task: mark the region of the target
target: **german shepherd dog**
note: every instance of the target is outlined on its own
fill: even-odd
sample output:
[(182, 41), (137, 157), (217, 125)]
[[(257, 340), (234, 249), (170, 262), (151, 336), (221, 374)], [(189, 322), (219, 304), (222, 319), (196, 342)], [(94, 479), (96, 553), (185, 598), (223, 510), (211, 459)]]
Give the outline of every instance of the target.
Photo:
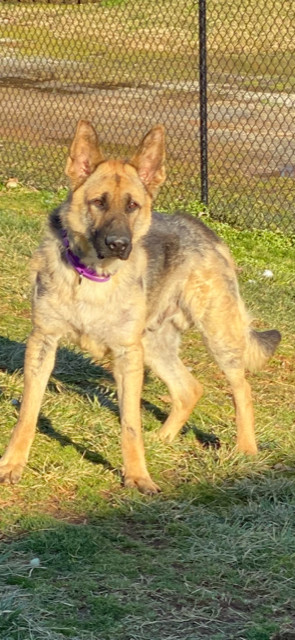
[(138, 150), (130, 161), (106, 160), (99, 147), (97, 135), (91, 124), (82, 119), (78, 124), (66, 166), (66, 172), (71, 184), (71, 191), (67, 200), (50, 215), (47, 235), (33, 257), (33, 329), (27, 343), (24, 373), (24, 390), (19, 419), (0, 465), (1, 482), (17, 483), (27, 461), (34, 435), (42, 398), (53, 367), (59, 339), (68, 336), (97, 359), (112, 351), (121, 422), (124, 481), (126, 487), (136, 487), (143, 493), (155, 494), (159, 489), (150, 476), (146, 466), (141, 427), (140, 405), (145, 363), (167, 384), (172, 404), (171, 412), (159, 432), (159, 439), (171, 442), (183, 426), (202, 393), (202, 387), (185, 367), (178, 355), (181, 331), (193, 326), (198, 329), (231, 386), (236, 414), (238, 450), (250, 454), (257, 453), (250, 386), (245, 378), (245, 369), (255, 370), (261, 367), (274, 352), (281, 336), (277, 330), (258, 332), (253, 329), (239, 293), (234, 264), (226, 245), (199, 220), (185, 214), (168, 215), (151, 212), (151, 202), (158, 188), (165, 180), (165, 155), (164, 130), (162, 126), (154, 126), (144, 138)]

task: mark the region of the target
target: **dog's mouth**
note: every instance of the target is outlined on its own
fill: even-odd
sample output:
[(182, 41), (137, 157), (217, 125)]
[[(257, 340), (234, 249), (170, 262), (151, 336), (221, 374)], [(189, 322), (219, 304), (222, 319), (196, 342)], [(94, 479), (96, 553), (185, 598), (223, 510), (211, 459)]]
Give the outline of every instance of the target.
[(115, 274), (117, 272), (119, 265), (115, 264), (109, 265), (108, 267), (104, 266), (100, 266), (96, 264), (95, 267), (95, 271), (99, 277), (105, 278), (109, 278)]
[(110, 277), (116, 274), (120, 268), (121, 263), (128, 258), (120, 258), (119, 256), (107, 255), (101, 251), (95, 251), (96, 258), (91, 262), (94, 269), (97, 274), (101, 277)]
[(93, 266), (97, 274), (101, 277), (110, 277), (116, 274), (120, 268), (122, 261), (119, 257), (102, 257), (102, 254), (99, 255), (97, 255), (98, 261), (99, 262), (95, 261), (95, 265), (94, 263)]
[(99, 261), (108, 260), (118, 260), (116, 259), (123, 261), (127, 260), (131, 252), (132, 247), (131, 244), (129, 246), (121, 250), (108, 252), (110, 251), (103, 252), (105, 251), (97, 250), (95, 248), (96, 254), (96, 255)]

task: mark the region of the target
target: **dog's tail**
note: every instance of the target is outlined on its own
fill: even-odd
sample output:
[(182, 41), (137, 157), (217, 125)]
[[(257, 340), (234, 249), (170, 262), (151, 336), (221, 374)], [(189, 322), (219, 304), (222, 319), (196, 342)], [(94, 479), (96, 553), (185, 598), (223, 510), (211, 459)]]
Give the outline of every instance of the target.
[(250, 371), (257, 371), (263, 368), (263, 367), (268, 360), (274, 353), (281, 339), (281, 335), (279, 331), (275, 330), (270, 330), (259, 332), (249, 327), (249, 331), (245, 354), (245, 366)]

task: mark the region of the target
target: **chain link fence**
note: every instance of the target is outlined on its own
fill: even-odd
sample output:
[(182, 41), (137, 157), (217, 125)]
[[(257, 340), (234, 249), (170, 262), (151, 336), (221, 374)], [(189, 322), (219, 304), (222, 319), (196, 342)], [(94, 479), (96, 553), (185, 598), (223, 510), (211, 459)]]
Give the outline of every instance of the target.
[[(97, 128), (102, 145), (107, 153), (128, 157), (143, 136), (154, 123), (164, 123), (167, 133), (168, 178), (156, 204), (166, 210), (187, 207), (197, 211), (201, 196), (200, 174), (199, 95), (199, 5), (195, 0), (116, 0), (57, 2), (11, 1), (1, 0), (0, 5), (0, 171), (2, 181), (12, 176), (31, 186), (57, 188), (66, 183), (63, 172), (67, 150), (79, 117), (89, 119)], [(295, 172), (294, 112), (295, 98), (295, 10), (291, 0), (207, 0), (207, 105), (209, 184), (209, 206), (212, 217), (240, 226), (279, 229), (289, 234), (295, 231), (293, 195)]]
[(295, 62), (295, 3), (290, 0), (221, 0), (209, 0), (207, 14), (207, 58), (209, 147), (208, 151), (210, 187), (209, 197), (216, 216), (236, 224), (252, 225), (274, 229), (278, 227), (286, 232), (294, 233), (295, 227)]

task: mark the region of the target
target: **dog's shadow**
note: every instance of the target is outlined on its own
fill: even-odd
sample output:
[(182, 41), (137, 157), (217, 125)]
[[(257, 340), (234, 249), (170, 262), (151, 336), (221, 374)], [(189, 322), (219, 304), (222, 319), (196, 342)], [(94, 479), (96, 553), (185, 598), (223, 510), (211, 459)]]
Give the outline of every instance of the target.
[[(60, 347), (57, 352), (55, 366), (49, 381), (48, 386), (51, 390), (59, 393), (68, 389), (82, 396), (90, 402), (96, 402), (98, 406), (106, 407), (119, 418), (119, 412), (113, 376), (108, 369), (93, 362), (90, 358), (83, 354), (65, 347)], [(101, 465), (110, 470), (116, 472), (108, 460), (98, 453), (85, 448), (82, 444), (77, 443), (67, 436), (57, 431), (53, 426), (50, 420), (41, 413), (38, 420), (38, 430), (42, 433), (59, 442), (62, 447), (72, 446), (87, 460), (95, 464)], [(13, 374), (15, 371), (23, 371), (25, 351), (25, 344), (0, 336), (0, 370)], [(164, 421), (166, 417), (165, 413), (151, 403), (143, 401), (143, 405), (160, 421)]]
[(109, 461), (104, 458), (100, 453), (92, 451), (86, 448), (81, 444), (77, 443), (67, 436), (57, 431), (52, 425), (51, 421), (46, 417), (41, 414), (38, 421), (38, 428), (41, 433), (47, 436), (56, 441), (63, 447), (71, 446), (86, 460), (92, 463), (98, 465), (102, 465), (106, 469), (111, 471), (115, 474), (121, 476), (120, 472), (111, 465)]
[[(113, 377), (108, 369), (95, 363), (88, 357), (77, 351), (62, 347), (58, 350), (54, 369), (48, 385), (50, 389), (57, 392), (68, 389), (82, 396), (90, 402), (97, 402), (98, 406), (106, 407), (119, 418), (119, 411)], [(41, 413), (38, 422), (38, 428), (40, 432), (59, 442), (61, 446), (72, 446), (87, 460), (95, 464), (103, 465), (107, 469), (115, 471), (111, 464), (97, 452), (90, 451), (67, 436), (60, 433), (53, 427), (50, 420)], [(22, 370), (24, 365), (25, 344), (14, 341), (0, 335), (0, 370), (12, 373)], [(219, 442), (217, 438), (200, 430), (193, 426), (185, 425), (183, 432), (192, 429), (196, 438), (203, 447), (219, 448)], [(142, 400), (142, 407), (150, 412), (160, 422), (164, 422), (168, 415), (151, 402)]]

